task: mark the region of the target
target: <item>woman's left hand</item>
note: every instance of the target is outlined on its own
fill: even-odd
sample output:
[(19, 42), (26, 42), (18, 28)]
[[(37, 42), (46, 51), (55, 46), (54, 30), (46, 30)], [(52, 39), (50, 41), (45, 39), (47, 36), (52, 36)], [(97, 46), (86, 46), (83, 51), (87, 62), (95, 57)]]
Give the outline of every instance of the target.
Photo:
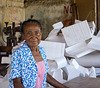
[(50, 75), (47, 73), (47, 82), (51, 85), (57, 88), (70, 88), (66, 86), (56, 80)]

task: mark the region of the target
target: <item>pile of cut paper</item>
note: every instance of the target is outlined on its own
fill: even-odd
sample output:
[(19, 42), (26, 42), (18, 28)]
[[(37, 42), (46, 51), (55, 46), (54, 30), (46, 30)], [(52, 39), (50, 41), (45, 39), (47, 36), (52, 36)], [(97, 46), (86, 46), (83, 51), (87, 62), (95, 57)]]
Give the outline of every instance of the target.
[[(99, 33), (98, 36), (95, 36), (94, 35), (95, 30), (95, 26), (94, 22), (89, 22), (89, 23), (85, 20), (86, 21), (79, 22), (73, 25), (66, 27), (63, 28), (62, 23), (63, 22), (59, 22), (53, 25), (54, 29), (53, 29), (45, 40), (46, 41), (42, 41), (40, 45), (44, 47), (47, 55), (48, 62), (50, 67), (50, 71), (52, 74), (54, 78), (55, 78), (53, 73), (62, 68), (68, 76), (67, 80), (69, 80), (73, 78), (81, 75), (82, 77), (82, 75), (92, 77), (96, 77), (95, 71), (94, 67), (91, 67), (92, 72), (92, 75), (91, 73), (90, 75), (91, 71), (86, 68), (83, 67), (78, 64), (76, 60), (75, 59), (73, 60), (66, 60), (68, 59), (64, 57), (66, 56), (68, 57), (79, 58), (95, 51), (96, 49), (96, 47), (93, 47), (93, 46), (95, 42), (95, 46), (97, 43), (99, 48)], [(59, 35), (56, 34), (60, 31), (61, 29), (62, 33), (59, 33)], [(73, 75), (73, 73), (77, 72), (75, 73), (78, 73)], [(73, 71), (71, 70), (72, 68), (73, 70)], [(75, 64), (77, 63), (77, 65)]]

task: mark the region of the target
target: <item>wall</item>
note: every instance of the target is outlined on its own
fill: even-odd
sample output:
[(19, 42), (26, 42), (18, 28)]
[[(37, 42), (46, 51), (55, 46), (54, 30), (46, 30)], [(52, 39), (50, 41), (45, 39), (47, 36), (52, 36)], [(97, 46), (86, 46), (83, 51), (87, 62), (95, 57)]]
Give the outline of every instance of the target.
[(67, 27), (70, 23), (71, 24), (72, 19), (71, 6), (70, 8), (71, 2), (71, 0), (37, 0), (30, 3), (28, 1), (25, 6), (26, 6), (25, 13), (25, 18), (28, 19), (32, 16), (30, 15), (33, 15), (33, 19), (36, 19), (40, 21), (42, 25), (43, 29), (42, 32), (42, 39), (44, 39), (48, 36), (49, 32), (53, 29), (52, 25), (57, 22), (62, 21), (64, 21), (66, 24)]
[[(0, 34), (0, 45), (6, 45), (6, 42), (5, 44), (2, 38), (2, 34), (1, 32), (2, 30), (4, 26), (5, 28), (5, 24), (4, 22), (8, 21), (10, 26), (12, 22), (16, 22), (16, 24), (17, 24), (22, 21), (29, 19), (31, 15), (33, 15), (33, 19), (37, 19), (38, 20), (41, 22), (43, 28), (42, 33), (42, 39), (44, 39), (48, 36), (49, 32), (53, 29), (52, 25), (57, 22), (62, 21), (64, 21), (64, 26), (68, 26), (68, 25), (72, 24), (72, 12), (70, 4), (71, 6), (71, 0), (30, 0), (32, 1), (30, 4), (28, 0), (25, 4), (25, 8), (24, 5), (24, 0), (0, 0), (0, 31), (1, 29)], [(5, 36), (3, 33), (3, 37), (5, 41), (8, 36)]]
[(97, 0), (97, 12), (98, 10), (97, 15), (97, 31), (99, 31), (100, 29), (100, 0)]
[(6, 45), (6, 43), (5, 44), (2, 38), (2, 34), (3, 34), (3, 37), (6, 42), (6, 39), (8, 36), (4, 36), (6, 35), (2, 33), (3, 26), (4, 27), (5, 27), (5, 23), (3, 22), (9, 22), (9, 25), (11, 25), (13, 21), (14, 22), (17, 24), (25, 20), (25, 13), (24, 4), (24, 0), (0, 0), (0, 44), (2, 45)]
[(78, 9), (79, 19), (79, 20), (83, 20), (81, 21), (86, 20), (91, 21), (95, 21), (95, 0), (76, 0), (76, 4)]

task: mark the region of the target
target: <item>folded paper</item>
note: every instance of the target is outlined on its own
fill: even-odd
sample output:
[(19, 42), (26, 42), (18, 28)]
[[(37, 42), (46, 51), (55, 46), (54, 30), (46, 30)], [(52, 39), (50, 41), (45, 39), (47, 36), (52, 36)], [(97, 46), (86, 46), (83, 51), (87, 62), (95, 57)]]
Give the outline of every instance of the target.
[(95, 50), (99, 50), (100, 52), (100, 37), (96, 36), (93, 36), (90, 42), (88, 43), (88, 47), (89, 47)]
[(99, 37), (100, 37), (100, 29), (96, 36)]
[[(88, 69), (79, 65), (75, 59), (71, 59), (73, 60), (70, 60), (70, 64), (67, 64), (66, 67), (63, 68), (63, 69), (66, 73), (67, 75), (68, 73), (68, 80), (70, 80), (77, 77), (92, 77), (96, 78), (95, 69), (96, 68), (92, 67)], [(77, 65), (77, 66), (74, 65), (78, 64)]]
[(59, 58), (55, 58), (55, 62), (57, 63), (57, 69), (59, 69), (65, 67), (67, 65), (67, 61), (65, 57), (57, 57)]
[(70, 57), (79, 58), (90, 53), (95, 51), (95, 50), (88, 47), (86, 43), (87, 42), (83, 42), (76, 44), (65, 49), (65, 55)]

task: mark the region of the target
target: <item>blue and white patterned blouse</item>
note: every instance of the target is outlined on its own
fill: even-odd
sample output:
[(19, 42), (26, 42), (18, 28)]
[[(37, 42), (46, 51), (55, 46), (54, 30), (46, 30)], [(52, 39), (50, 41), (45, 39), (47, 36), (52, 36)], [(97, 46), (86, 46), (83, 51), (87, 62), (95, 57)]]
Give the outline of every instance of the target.
[[(37, 77), (37, 65), (35, 60), (31, 52), (31, 51), (26, 42), (24, 42), (23, 45), (18, 48), (13, 52), (11, 60), (11, 72), (9, 78), (9, 83), (10, 81), (9, 88), (14, 88), (13, 85), (13, 81), (12, 79), (20, 77), (22, 77), (22, 84), (23, 84), (25, 88), (35, 88), (35, 85)], [(43, 60), (45, 64), (45, 73), (43, 83), (42, 88), (45, 88), (46, 80), (47, 73), (49, 69), (47, 62), (45, 53), (43, 47), (38, 46), (40, 52), (42, 56)]]

